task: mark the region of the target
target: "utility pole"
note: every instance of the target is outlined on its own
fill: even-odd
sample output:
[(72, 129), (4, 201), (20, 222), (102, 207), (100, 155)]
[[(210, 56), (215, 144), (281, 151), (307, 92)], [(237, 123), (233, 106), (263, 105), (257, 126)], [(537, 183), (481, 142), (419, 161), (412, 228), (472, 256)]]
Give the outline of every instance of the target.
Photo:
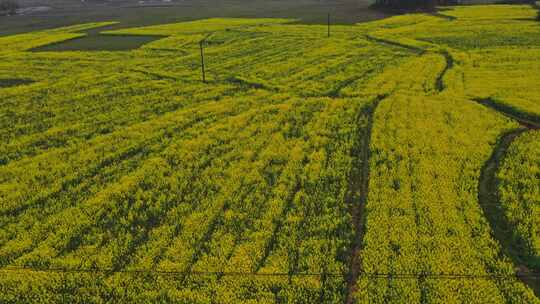
[(200, 44), (200, 51), (201, 59), (201, 63), (202, 79), (203, 83), (206, 83), (205, 72), (204, 55), (203, 50), (203, 46), (204, 40), (205, 39), (201, 40), (199, 44)]
[(328, 13), (327, 20), (328, 29), (327, 36), (330, 37), (330, 13)]

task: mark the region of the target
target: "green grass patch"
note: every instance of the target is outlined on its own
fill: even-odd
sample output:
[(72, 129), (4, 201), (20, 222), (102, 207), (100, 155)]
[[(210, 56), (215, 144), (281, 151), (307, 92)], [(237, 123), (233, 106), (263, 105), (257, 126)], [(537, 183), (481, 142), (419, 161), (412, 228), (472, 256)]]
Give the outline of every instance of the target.
[(100, 34), (96, 34), (94, 35), (89, 35), (68, 40), (39, 47), (32, 50), (37, 52), (44, 51), (122, 51), (136, 49), (145, 44), (164, 38), (164, 36), (152, 35), (122, 35)]

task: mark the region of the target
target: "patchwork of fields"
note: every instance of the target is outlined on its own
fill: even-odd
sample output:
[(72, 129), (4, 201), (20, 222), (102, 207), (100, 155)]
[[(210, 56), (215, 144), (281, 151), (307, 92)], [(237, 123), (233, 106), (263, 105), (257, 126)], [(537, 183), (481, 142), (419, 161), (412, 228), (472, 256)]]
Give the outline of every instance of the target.
[[(111, 24), (93, 23), (0, 38), (0, 303), (151, 303), (540, 303), (539, 281), (533, 275), (540, 272), (540, 136), (540, 26), (531, 6), (496, 6), (453, 7), (434, 15), (410, 14), (358, 25), (332, 26), (329, 38), (326, 26), (293, 24), (284, 19), (214, 19), (110, 31), (106, 35), (149, 35), (162, 37), (130, 51), (51, 51), (50, 46), (86, 35), (82, 31)], [(201, 82), (199, 41), (204, 40), (207, 83)]]

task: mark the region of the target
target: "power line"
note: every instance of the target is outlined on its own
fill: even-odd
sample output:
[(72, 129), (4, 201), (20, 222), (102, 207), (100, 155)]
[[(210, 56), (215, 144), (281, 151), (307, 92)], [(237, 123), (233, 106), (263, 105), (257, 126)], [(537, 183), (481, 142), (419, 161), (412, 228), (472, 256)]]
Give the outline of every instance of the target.
[[(117, 273), (140, 274), (173, 275), (204, 276), (218, 275), (223, 276), (239, 276), (272, 277), (318, 277), (322, 276), (331, 277), (346, 277), (349, 273), (325, 273), (317, 272), (297, 273), (275, 272), (271, 273), (257, 272), (197, 271), (175, 271), (144, 269), (118, 270), (103, 268), (65, 268), (25, 266), (8, 266), (0, 269), (0, 272), (19, 272), (28, 271), (54, 273), (99, 273), (108, 274)], [(417, 273), (388, 273), (366, 272), (360, 272), (358, 277), (396, 279), (417, 279), (421, 278), (442, 279), (509, 279), (516, 278), (520, 279), (531, 278), (540, 278), (540, 273), (493, 274), (473, 274)]]

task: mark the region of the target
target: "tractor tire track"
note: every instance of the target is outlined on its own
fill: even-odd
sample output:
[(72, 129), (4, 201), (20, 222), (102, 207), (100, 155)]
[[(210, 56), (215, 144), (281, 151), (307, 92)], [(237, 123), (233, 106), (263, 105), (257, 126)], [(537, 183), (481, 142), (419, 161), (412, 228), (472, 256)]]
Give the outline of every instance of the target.
[(350, 304), (354, 303), (354, 294), (357, 289), (356, 283), (362, 271), (360, 252), (364, 234), (364, 212), (369, 190), (369, 172), (370, 147), (374, 115), (377, 108), (381, 101), (388, 97), (387, 95), (378, 95), (370, 106), (365, 107), (361, 109), (358, 115), (357, 122), (358, 127), (362, 124), (362, 120), (367, 119), (367, 126), (358, 130), (356, 143), (351, 152), (353, 158), (349, 180), (348, 190), (345, 199), (345, 203), (349, 206), (354, 228), (354, 238), (352, 244), (349, 271), (347, 278), (344, 300), (344, 304)]
[(282, 230), (286, 218), (292, 209), (294, 204), (294, 199), (296, 195), (301, 189), (301, 184), (298, 180), (286, 199), (286, 202), (278, 218), (274, 218), (272, 232), (270, 237), (267, 241), (264, 247), (264, 252), (255, 267), (254, 272), (257, 273), (263, 268), (271, 254), (274, 250), (277, 245), (278, 237)]
[(540, 271), (540, 269), (530, 269), (523, 261), (523, 257), (520, 249), (513, 240), (512, 233), (513, 229), (507, 219), (501, 204), (499, 193), (499, 182), (497, 178), (497, 174), (509, 148), (517, 137), (531, 130), (536, 130), (540, 129), (540, 123), (524, 118), (518, 113), (505, 111), (505, 109), (496, 104), (491, 100), (475, 99), (476, 102), (516, 121), (522, 126), (520, 127), (503, 133), (496, 144), (490, 157), (486, 162), (481, 170), (478, 188), (478, 197), (479, 203), (488, 222), (491, 230), (492, 237), (500, 244), (502, 253), (510, 258), (516, 270), (516, 274), (522, 282), (531, 288), (537, 297), (540, 297), (540, 280), (531, 275)]
[(540, 129), (540, 116), (529, 115), (518, 111), (511, 107), (497, 102), (492, 98), (476, 98), (472, 100), (486, 107), (490, 108), (511, 119), (516, 121), (524, 127), (528, 129), (532, 129), (535, 130)]
[[(510, 258), (516, 270), (516, 275), (519, 280), (531, 288), (536, 296), (540, 298), (540, 279), (534, 276), (540, 269), (530, 269), (523, 263), (519, 253), (519, 249), (512, 241), (511, 235), (512, 229), (506, 219), (499, 200), (497, 173), (509, 147), (518, 136), (528, 131), (540, 129), (540, 117), (523, 113), (509, 106), (498, 103), (491, 98), (476, 98), (472, 100), (505, 116), (519, 123), (521, 128), (513, 129), (501, 135), (491, 155), (482, 168), (478, 186), (478, 195), (479, 203), (489, 224), (493, 238), (501, 245), (501, 254)], [(436, 52), (445, 58), (446, 65), (435, 81), (435, 88), (439, 94), (448, 88), (444, 85), (444, 78), (448, 71), (454, 67), (454, 59), (447, 50)], [(368, 41), (384, 44), (391, 46), (406, 48), (420, 55), (430, 51), (406, 45), (393, 41), (366, 35)], [(346, 304), (355, 303), (351, 295), (354, 291), (354, 284), (352, 287), (350, 279), (361, 270), (354, 266), (355, 261), (351, 261), (351, 272), (347, 289)], [(356, 231), (362, 233), (362, 227)], [(357, 239), (361, 240), (361, 236), (357, 235)], [(353, 251), (357, 250), (353, 245)], [(372, 117), (370, 115), (370, 126)]]
[(445, 91), (446, 87), (444, 83), (444, 78), (448, 71), (453, 68), (454, 64), (454, 60), (450, 53), (446, 51), (442, 51), (438, 54), (440, 54), (445, 58), (446, 64), (444, 68), (439, 75), (436, 80), (436, 84), (435, 86), (439, 92)]
[(378, 44), (393, 47), (402, 48), (407, 50), (413, 53), (418, 55), (422, 55), (428, 52), (424, 49), (419, 47), (408, 45), (388, 39), (378, 38), (368, 34), (369, 35), (364, 35), (364, 38), (368, 41)]

